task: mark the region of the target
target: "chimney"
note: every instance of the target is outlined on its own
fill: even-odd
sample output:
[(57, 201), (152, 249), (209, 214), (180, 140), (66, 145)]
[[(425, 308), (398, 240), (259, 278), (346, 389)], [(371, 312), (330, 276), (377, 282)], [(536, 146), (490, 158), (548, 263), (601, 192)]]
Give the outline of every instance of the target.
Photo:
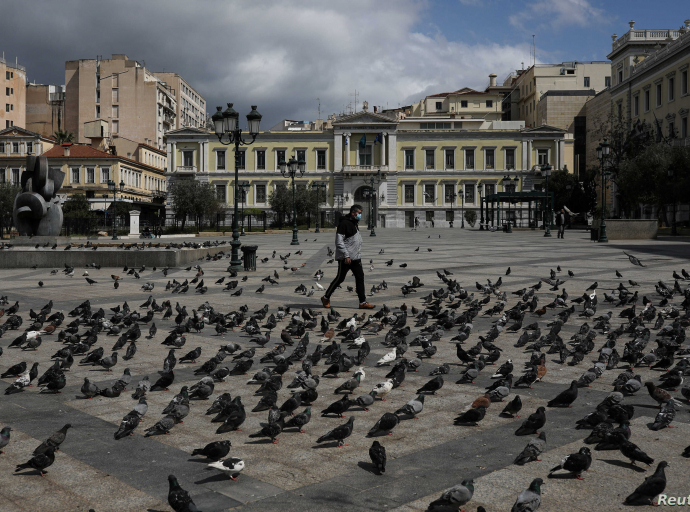
[(378, 107), (376, 106), (374, 106), (374, 113), (377, 113)]
[(70, 157), (70, 148), (72, 144), (73, 143), (64, 143), (62, 144), (63, 150), (63, 156), (66, 157)]
[(490, 81), (490, 87), (494, 87), (496, 86), (496, 82), (497, 74), (493, 73), (489, 75)]

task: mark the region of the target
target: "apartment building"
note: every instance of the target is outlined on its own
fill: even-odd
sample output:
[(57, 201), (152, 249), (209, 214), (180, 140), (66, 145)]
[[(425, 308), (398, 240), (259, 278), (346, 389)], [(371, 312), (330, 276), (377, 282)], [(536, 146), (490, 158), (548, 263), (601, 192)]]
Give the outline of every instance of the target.
[(26, 128), (48, 138), (58, 131), (65, 130), (65, 95), (64, 86), (56, 85), (34, 84), (30, 83), (26, 85)]
[(53, 148), (55, 141), (39, 134), (18, 126), (12, 126), (0, 130), (0, 183), (11, 183), (18, 186), (20, 183), (21, 175), (25, 169), (27, 154), (35, 155), (39, 156), (43, 155), (48, 151)]
[(176, 127), (177, 109), (177, 101), (175, 92), (172, 87), (157, 77), (138, 62), (130, 59), (125, 54), (114, 54), (111, 59), (85, 59), (66, 62), (65, 67), (65, 125), (67, 130), (75, 134), (78, 143), (88, 143), (84, 133), (84, 123), (98, 119), (108, 121), (110, 135), (118, 135), (163, 149), (165, 132)]
[(180, 128), (188, 126), (200, 128), (205, 127), (207, 111), (205, 99), (185, 80), (179, 74), (170, 72), (155, 72), (154, 74), (174, 90), (177, 108), (174, 128)]
[(24, 66), (19, 65), (17, 60), (13, 63), (6, 60), (3, 52), (3, 56), (0, 60), (0, 96), (2, 100), (0, 103), (0, 129), (16, 126), (24, 128), (26, 120), (26, 70)]

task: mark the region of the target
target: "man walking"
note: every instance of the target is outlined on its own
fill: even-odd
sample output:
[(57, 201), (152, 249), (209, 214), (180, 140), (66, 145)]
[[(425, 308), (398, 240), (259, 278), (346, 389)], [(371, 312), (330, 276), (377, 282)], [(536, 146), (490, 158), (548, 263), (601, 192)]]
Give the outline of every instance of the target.
[(558, 229), (558, 238), (564, 238), (565, 220), (565, 214), (564, 209), (561, 209), (556, 215), (556, 225)]
[(355, 204), (350, 209), (349, 214), (342, 217), (337, 229), (335, 243), (336, 249), (335, 258), (338, 262), (338, 271), (336, 277), (330, 285), (321, 300), (325, 308), (330, 308), (330, 298), (336, 289), (345, 279), (347, 273), (351, 270), (356, 282), (356, 290), (359, 300), (359, 309), (371, 309), (375, 306), (367, 302), (365, 293), (364, 276), (361, 260), (361, 253), (362, 239), (358, 227), (358, 223), (361, 218), (362, 209), (360, 205)]

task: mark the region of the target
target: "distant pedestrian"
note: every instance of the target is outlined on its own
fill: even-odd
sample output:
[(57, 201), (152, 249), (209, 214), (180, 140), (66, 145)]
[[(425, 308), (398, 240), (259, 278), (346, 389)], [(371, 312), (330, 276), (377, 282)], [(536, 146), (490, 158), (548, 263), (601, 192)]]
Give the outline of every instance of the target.
[(160, 238), (162, 237), (162, 228), (160, 225), (157, 230), (157, 237)]
[(367, 302), (365, 293), (364, 276), (361, 259), (362, 238), (358, 228), (358, 223), (361, 218), (362, 207), (355, 203), (350, 209), (349, 214), (342, 217), (337, 228), (335, 244), (336, 248), (335, 258), (338, 262), (338, 271), (336, 276), (321, 299), (324, 308), (330, 308), (330, 298), (336, 289), (344, 281), (348, 271), (352, 271), (356, 284), (356, 290), (359, 300), (359, 309), (371, 309), (375, 306)]
[(418, 217), (415, 217), (414, 222), (414, 229), (417, 230), (417, 227), (418, 229), (420, 223)]
[(566, 222), (564, 209), (561, 209), (560, 212), (557, 212), (556, 217), (556, 225), (558, 229), (558, 238), (564, 238), (564, 231)]
[(432, 218), (430, 222), (431, 222), (431, 227), (434, 228), (435, 226), (434, 219)]

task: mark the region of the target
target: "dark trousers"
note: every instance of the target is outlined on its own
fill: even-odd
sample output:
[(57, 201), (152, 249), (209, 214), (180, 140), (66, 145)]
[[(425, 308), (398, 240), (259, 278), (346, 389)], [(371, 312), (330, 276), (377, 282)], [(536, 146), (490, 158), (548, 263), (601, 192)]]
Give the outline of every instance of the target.
[(558, 237), (560, 238), (564, 238), (564, 232), (565, 226), (564, 224), (562, 225), (557, 226), (558, 230)]
[(351, 271), (355, 278), (356, 286), (356, 290), (360, 303), (366, 302), (366, 298), (364, 282), (364, 275), (361, 260), (351, 260), (351, 264), (346, 264), (344, 260), (338, 260), (338, 271), (336, 276), (328, 288), (325, 294), (325, 298), (329, 299), (336, 289), (344, 281), (348, 271)]

